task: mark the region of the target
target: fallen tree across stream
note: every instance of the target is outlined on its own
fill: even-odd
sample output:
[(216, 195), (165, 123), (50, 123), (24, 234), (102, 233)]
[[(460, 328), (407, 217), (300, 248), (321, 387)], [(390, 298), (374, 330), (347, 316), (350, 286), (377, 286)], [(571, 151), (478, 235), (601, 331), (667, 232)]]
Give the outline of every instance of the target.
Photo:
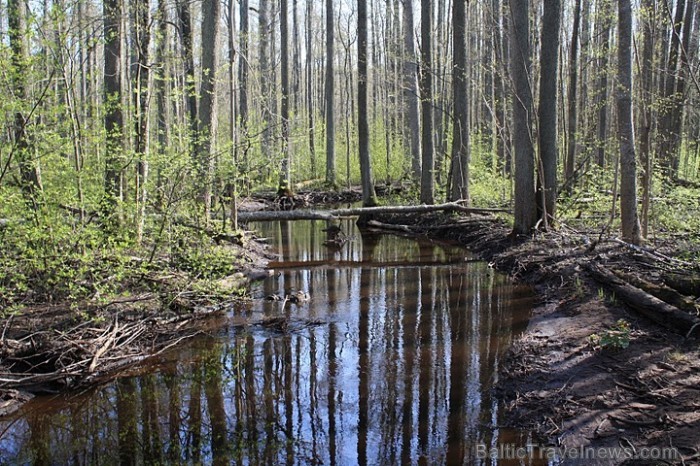
[(334, 220), (339, 218), (366, 215), (426, 213), (440, 211), (449, 211), (474, 214), (511, 213), (509, 209), (495, 208), (482, 208), (468, 207), (456, 202), (435, 205), (401, 206), (390, 206), (347, 208), (324, 210), (318, 210), (304, 209), (284, 211), (267, 211), (239, 212), (238, 221), (243, 222), (286, 220)]

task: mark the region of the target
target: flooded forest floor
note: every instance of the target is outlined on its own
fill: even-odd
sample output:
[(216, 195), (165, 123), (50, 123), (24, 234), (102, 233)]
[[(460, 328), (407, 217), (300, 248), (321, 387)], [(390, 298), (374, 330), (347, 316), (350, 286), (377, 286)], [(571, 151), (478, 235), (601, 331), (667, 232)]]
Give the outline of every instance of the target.
[(410, 231), (434, 237), (455, 239), (505, 274), (535, 287), (537, 299), (529, 325), (509, 351), (503, 364), (496, 389), (505, 406), (504, 425), (532, 432), (538, 439), (560, 447), (609, 447), (637, 451), (641, 448), (674, 448), (679, 454), (674, 464), (696, 464), (700, 459), (700, 364), (698, 312), (698, 266), (675, 258), (687, 252), (689, 244), (681, 241), (661, 241), (638, 249), (594, 232), (573, 231), (565, 228), (524, 238), (512, 238), (510, 226), (494, 218), (476, 216), (457, 219), (439, 215), (383, 219), (388, 223), (411, 225)]
[[(430, 214), (384, 215), (370, 226), (409, 234), (456, 241), (515, 280), (533, 285), (538, 297), (529, 325), (505, 356), (496, 390), (505, 407), (504, 425), (533, 433), (539, 440), (563, 447), (593, 446), (638, 449), (645, 447), (675, 448), (679, 453), (678, 464), (700, 462), (700, 364), (698, 302), (700, 295), (700, 273), (696, 265), (678, 259), (692, 243), (664, 240), (637, 249), (599, 232), (561, 228), (529, 237), (514, 238), (507, 223), (490, 215)], [(78, 305), (41, 305), (3, 319), (0, 342), (0, 415), (14, 410), (33, 389), (58, 390), (93, 383), (199, 332), (198, 317), (217, 310), (209, 304), (221, 300), (221, 294), (208, 302), (195, 302), (207, 296), (183, 273), (173, 271), (169, 274), (145, 274), (139, 282), (149, 284), (125, 296)], [(245, 259), (240, 271), (216, 284), (220, 291), (240, 289), (247, 279), (260, 277), (265, 251), (254, 241), (238, 251)], [(355, 201), (352, 196), (317, 195), (307, 203)], [(265, 198), (249, 202), (252, 210), (271, 207)]]

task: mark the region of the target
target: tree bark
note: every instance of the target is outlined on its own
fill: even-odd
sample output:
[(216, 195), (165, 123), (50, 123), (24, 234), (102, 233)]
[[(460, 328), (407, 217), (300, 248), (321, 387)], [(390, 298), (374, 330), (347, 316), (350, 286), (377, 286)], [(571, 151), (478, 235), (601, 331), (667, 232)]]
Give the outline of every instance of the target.
[(150, 28), (150, 9), (147, 0), (134, 0), (135, 42), (137, 60), (136, 65), (135, 82), (133, 83), (135, 116), (134, 120), (135, 142), (135, 153), (137, 160), (136, 187), (137, 213), (137, 241), (141, 242), (144, 228), (147, 197), (147, 184), (149, 164), (148, 160), (149, 142), (149, 135), (150, 81), (150, 57), (149, 52), (151, 39)]
[(573, 190), (575, 171), (575, 164), (577, 152), (577, 140), (578, 122), (577, 101), (578, 79), (579, 35), (581, 17), (581, 0), (576, 0), (574, 8), (574, 18), (570, 48), (569, 71), (568, 96), (568, 132), (568, 140), (567, 157), (565, 163), (565, 181), (568, 193), (571, 194)]
[(453, 91), (454, 117), (451, 171), (451, 190), (448, 199), (452, 201), (462, 199), (469, 202), (469, 162), (470, 158), (468, 108), (467, 93), (467, 74), (466, 17), (466, 0), (454, 0), (452, 11), (453, 35)]
[(404, 49), (402, 59), (402, 66), (403, 104), (406, 115), (405, 140), (411, 159), (412, 175), (416, 181), (420, 179), (421, 171), (420, 132), (418, 93), (418, 71), (414, 35), (415, 29), (413, 11), (413, 0), (402, 0), (403, 10), (402, 17), (404, 33)]
[(221, 3), (217, 0), (203, 0), (202, 7), (202, 63), (200, 101), (200, 118), (197, 137), (197, 161), (202, 182), (201, 191), (204, 208), (205, 221), (208, 222), (211, 216), (211, 209), (215, 160), (213, 148), (217, 128), (216, 97), (216, 74), (218, 67), (218, 47), (219, 25), (221, 13)]
[(622, 234), (624, 240), (632, 244), (639, 245), (641, 241), (640, 225), (637, 210), (637, 176), (632, 113), (632, 75), (631, 71), (632, 43), (632, 16), (630, 0), (618, 0), (618, 19), (619, 25), (617, 106), (618, 118), (618, 128), (620, 149), (621, 185), (621, 212)]
[(537, 222), (534, 173), (534, 150), (531, 126), (533, 109), (532, 102), (532, 91), (529, 84), (531, 61), (531, 54), (529, 24), (529, 0), (509, 0), (511, 17), (510, 46), (510, 65), (514, 91), (513, 100), (513, 143), (515, 158), (514, 215), (514, 234), (529, 234)]
[(557, 131), (558, 65), (561, 9), (561, 0), (545, 0), (541, 39), (539, 105), (538, 112), (539, 132), (540, 172), (538, 179), (538, 197), (539, 217), (546, 227), (556, 218), (556, 202), (558, 190), (557, 175), (558, 154)]
[(105, 104), (104, 125), (106, 134), (105, 153), (105, 216), (112, 219), (109, 223), (116, 221), (113, 210), (121, 198), (121, 167), (120, 161), (122, 152), (124, 123), (122, 111), (122, 52), (121, 48), (122, 32), (122, 5), (121, 0), (105, 0), (103, 4), (103, 21), (105, 42), (104, 47), (104, 100)]
[(334, 58), (334, 39), (335, 33), (333, 0), (326, 0), (326, 46), (325, 101), (326, 109), (325, 113), (326, 129), (326, 183), (332, 187), (336, 186), (336, 165), (335, 142), (335, 86), (334, 77), (335, 73)]
[(27, 103), (29, 96), (26, 83), (30, 58), (29, 51), (29, 30), (27, 26), (27, 6), (24, 0), (8, 0), (7, 9), (12, 68), (13, 90), (18, 101), (14, 117), (14, 153), (19, 166), (21, 181), (21, 189), (29, 205), (35, 210), (37, 201), (36, 195), (42, 188), (40, 166), (34, 155), (34, 151), (29, 134), (28, 128), (29, 122), (22, 107)]
[(608, 102), (608, 69), (610, 42), (612, 9), (608, 2), (610, 0), (604, 0), (601, 5), (602, 11), (598, 16), (599, 25), (602, 29), (600, 36), (600, 52), (598, 88), (599, 102), (598, 114), (597, 163), (600, 167), (604, 167), (606, 162), (607, 130)]
[(281, 58), (281, 115), (282, 159), (278, 189), (278, 193), (283, 194), (287, 194), (291, 192), (291, 153), (289, 147), (289, 101), (290, 97), (289, 66), (288, 13), (288, 0), (280, 0), (280, 36)]
[(421, 0), (421, 61), (420, 86), (422, 129), (421, 152), (422, 158), (421, 171), (420, 202), (427, 204), (434, 204), (434, 168), (433, 111), (433, 88), (432, 49), (432, 0)]
[[(367, 0), (358, 0), (357, 4), (358, 10), (358, 104), (358, 131), (359, 155), (363, 201), (363, 206), (370, 207), (377, 204), (373, 183), (370, 156), (368, 110), (368, 60), (367, 49), (368, 43)], [(370, 218), (361, 218), (360, 224)]]

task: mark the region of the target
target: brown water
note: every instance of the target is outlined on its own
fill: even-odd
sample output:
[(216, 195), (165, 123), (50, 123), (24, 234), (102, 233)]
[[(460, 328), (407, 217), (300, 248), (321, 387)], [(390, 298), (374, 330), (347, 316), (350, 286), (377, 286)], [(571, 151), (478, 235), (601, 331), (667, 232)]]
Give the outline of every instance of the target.
[[(491, 392), (499, 362), (512, 339), (528, 322), (532, 299), (530, 291), (497, 274), (459, 247), (389, 235), (360, 234), (348, 219), (341, 226), (352, 239), (339, 248), (325, 246), (324, 222), (263, 223), (256, 226), (282, 256), (270, 264), (275, 275), (253, 288), (254, 297), (285, 296), (300, 291), (310, 294), (309, 301), (297, 304), (255, 299), (243, 308), (231, 309), (221, 328), (176, 350), (144, 369), (143, 373), (79, 395), (39, 398), (29, 403), (17, 418), (0, 422), (0, 464), (324, 464), (328, 465), (425, 464), (535, 464), (528, 461), (478, 460), (478, 449), (526, 440), (498, 427), (499, 407)], [(255, 325), (263, 320), (282, 316), (283, 326)], [(244, 329), (226, 323), (250, 322)]]

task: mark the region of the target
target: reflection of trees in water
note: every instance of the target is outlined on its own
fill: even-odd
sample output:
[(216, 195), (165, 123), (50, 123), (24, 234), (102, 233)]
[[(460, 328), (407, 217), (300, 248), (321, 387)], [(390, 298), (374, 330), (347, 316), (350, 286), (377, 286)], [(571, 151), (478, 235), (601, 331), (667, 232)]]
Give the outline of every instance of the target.
[[(184, 351), (180, 361), (164, 363), (160, 373), (118, 381), (89, 399), (71, 405), (69, 414), (40, 412), (25, 418), (24, 430), (16, 434), (19, 462), (50, 463), (121, 463), (292, 464), (377, 464), (465, 462), (474, 442), (491, 442), (490, 424), (498, 412), (489, 390), (501, 350), (509, 341), (511, 288), (478, 266), (373, 268), (370, 263), (407, 252), (384, 237), (364, 236), (353, 245), (366, 267), (340, 270), (286, 271), (264, 285), (266, 294), (306, 287), (315, 292), (305, 312), (328, 320), (328, 324), (285, 334), (255, 332), (203, 338)], [(425, 244), (410, 253), (433, 261), (446, 254), (441, 248)], [(261, 310), (267, 314), (282, 312), (293, 318), (300, 309), (290, 306), (284, 310), (268, 307)], [(292, 230), (282, 231), (287, 241), (296, 241)], [(311, 242), (320, 245), (321, 238), (312, 237)], [(119, 452), (106, 458), (103, 452)]]

